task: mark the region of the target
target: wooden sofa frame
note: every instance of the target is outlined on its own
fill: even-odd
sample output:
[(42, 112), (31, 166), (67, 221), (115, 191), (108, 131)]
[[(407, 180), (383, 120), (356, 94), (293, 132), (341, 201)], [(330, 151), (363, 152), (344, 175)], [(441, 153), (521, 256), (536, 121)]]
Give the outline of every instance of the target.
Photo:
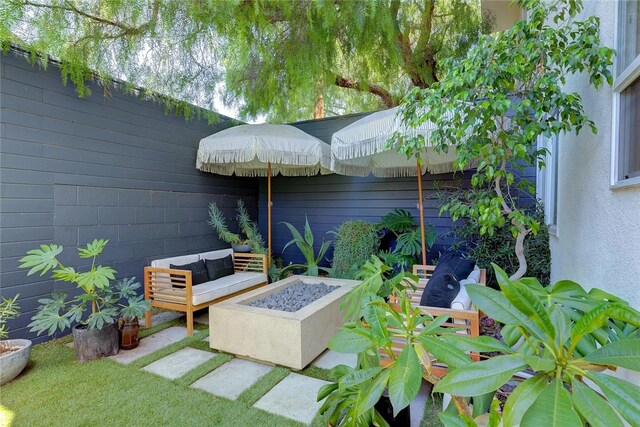
[[(219, 298), (196, 305), (193, 304), (192, 293), (192, 274), (190, 270), (185, 270), (145, 267), (144, 272), (144, 291), (145, 299), (151, 300), (151, 306), (186, 313), (187, 321), (187, 334), (192, 337), (194, 328), (194, 312), (225, 300), (267, 285), (267, 281)], [(233, 254), (235, 272), (258, 272), (267, 274), (267, 259), (265, 254), (239, 253)], [(145, 324), (147, 328), (151, 327), (152, 314), (150, 310), (145, 313)]]
[[(465, 334), (471, 337), (478, 337), (479, 331), (481, 312), (476, 309), (467, 310), (421, 306), (420, 301), (427, 281), (432, 275), (435, 269), (435, 265), (413, 265), (413, 272), (419, 279), (416, 290), (410, 290), (406, 293), (410, 298), (410, 302), (412, 306), (417, 307), (424, 313), (430, 315), (434, 318), (441, 315), (448, 315), (450, 320), (441, 326), (446, 327), (459, 329)], [(432, 374), (441, 377), (445, 375), (447, 371), (447, 366), (432, 359)], [(406, 344), (406, 341), (394, 341), (393, 349), (394, 353), (399, 354)], [(481, 268), (480, 275), (479, 284), (486, 285), (486, 270)], [(393, 304), (399, 305), (399, 300), (394, 293), (389, 301)], [(476, 353), (471, 353), (471, 358), (477, 361), (481, 357)], [(388, 364), (390, 360), (383, 360), (383, 364)], [(416, 333), (421, 332), (416, 329)]]

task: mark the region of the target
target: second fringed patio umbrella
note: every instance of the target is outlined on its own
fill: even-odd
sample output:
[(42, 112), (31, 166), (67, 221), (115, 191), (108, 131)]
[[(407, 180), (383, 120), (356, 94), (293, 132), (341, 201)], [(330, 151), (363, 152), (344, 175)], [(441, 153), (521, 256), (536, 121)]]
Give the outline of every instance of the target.
[(291, 125), (254, 124), (234, 126), (202, 139), (198, 148), (196, 167), (200, 170), (222, 175), (257, 176), (267, 177), (268, 241), (268, 259), (271, 264), (271, 177), (280, 174), (286, 176), (311, 176), (321, 173), (330, 173), (330, 145)]
[(422, 134), (428, 142), (429, 133), (434, 129), (433, 123), (427, 122), (417, 129), (410, 129), (403, 126), (397, 116), (399, 106), (373, 113), (349, 125), (333, 134), (331, 148), (331, 169), (338, 174), (357, 176), (366, 176), (370, 174), (379, 177), (396, 177), (417, 176), (419, 198), (418, 207), (420, 220), (422, 252), (422, 263), (426, 266), (426, 250), (424, 212), (422, 190), (422, 175), (427, 172), (432, 173), (444, 173), (453, 171), (453, 163), (456, 158), (455, 150), (451, 150), (447, 153), (436, 152), (433, 148), (426, 144), (421, 166), (416, 159), (410, 159), (392, 149), (386, 149), (386, 143), (396, 131), (408, 134)]

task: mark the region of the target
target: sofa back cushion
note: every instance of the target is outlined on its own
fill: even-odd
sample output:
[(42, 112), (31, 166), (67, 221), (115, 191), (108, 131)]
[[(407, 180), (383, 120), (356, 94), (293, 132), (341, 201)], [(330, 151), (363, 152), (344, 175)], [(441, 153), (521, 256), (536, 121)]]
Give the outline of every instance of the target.
[[(209, 280), (207, 271), (204, 260), (199, 260), (192, 263), (182, 265), (170, 264), (171, 269), (183, 270), (187, 270), (191, 271), (192, 275), (192, 285), (196, 285), (207, 282)], [(177, 277), (179, 276), (171, 274), (172, 277)]]
[(152, 261), (151, 266), (155, 268), (159, 268), (170, 269), (170, 264), (179, 265), (183, 265), (192, 263), (196, 262), (200, 259), (198, 255), (194, 254), (195, 255), (186, 255), (169, 258), (161, 259)]
[(232, 255), (228, 255), (224, 258), (210, 259), (204, 259), (209, 280), (215, 280), (227, 276), (234, 274), (234, 265)]
[(233, 249), (229, 248), (227, 249), (215, 250), (197, 254), (199, 260), (210, 260), (224, 258), (230, 255), (233, 256)]

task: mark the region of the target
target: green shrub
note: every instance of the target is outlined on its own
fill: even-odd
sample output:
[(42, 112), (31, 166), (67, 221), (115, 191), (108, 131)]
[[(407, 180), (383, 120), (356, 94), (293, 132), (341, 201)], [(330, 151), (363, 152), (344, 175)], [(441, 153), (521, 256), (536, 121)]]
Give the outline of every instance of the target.
[(334, 277), (350, 279), (354, 278), (358, 268), (368, 260), (373, 255), (377, 253), (379, 245), (378, 224), (361, 221), (347, 221), (339, 226), (337, 233), (337, 238), (335, 242), (332, 265), (334, 270)]
[[(480, 235), (480, 224), (469, 218), (464, 225), (455, 227), (453, 231), (456, 238), (453, 248), (466, 250), (470, 258), (475, 259), (479, 267), (487, 269), (487, 284), (495, 289), (498, 285), (491, 262), (501, 266), (510, 274), (518, 269), (519, 263), (515, 253), (515, 239), (508, 224), (500, 228), (496, 228), (492, 237), (487, 234)], [(548, 227), (545, 223), (543, 209), (540, 205), (533, 214), (534, 219), (540, 223), (540, 227), (536, 235), (530, 234), (525, 238), (525, 255), (528, 266), (525, 276), (537, 278), (541, 283), (546, 284), (550, 283), (550, 255)]]

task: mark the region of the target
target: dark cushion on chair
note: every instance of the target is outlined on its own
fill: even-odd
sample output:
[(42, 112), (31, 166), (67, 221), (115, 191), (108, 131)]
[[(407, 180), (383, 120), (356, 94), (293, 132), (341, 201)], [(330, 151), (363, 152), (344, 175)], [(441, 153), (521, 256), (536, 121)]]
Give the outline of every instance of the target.
[(426, 306), (442, 308), (450, 308), (453, 300), (458, 294), (460, 290), (460, 284), (455, 275), (451, 269), (440, 269), (437, 275), (435, 271), (433, 275), (428, 281), (421, 297), (420, 304), (422, 306)]
[(433, 275), (434, 275), (444, 268), (450, 270), (455, 276), (458, 281), (466, 279), (476, 266), (475, 260), (471, 259), (465, 259), (457, 255), (453, 252), (447, 252), (441, 256), (434, 270)]
[[(197, 285), (209, 281), (206, 267), (204, 261), (200, 260), (189, 264), (182, 265), (178, 265), (170, 264), (171, 269), (185, 270), (189, 270), (192, 274), (192, 285)], [(174, 278), (177, 278), (181, 276), (175, 275), (170, 275)]]
[(234, 269), (233, 258), (231, 254), (226, 257), (217, 259), (208, 259), (204, 260), (209, 280), (216, 280), (216, 279), (234, 274)]

